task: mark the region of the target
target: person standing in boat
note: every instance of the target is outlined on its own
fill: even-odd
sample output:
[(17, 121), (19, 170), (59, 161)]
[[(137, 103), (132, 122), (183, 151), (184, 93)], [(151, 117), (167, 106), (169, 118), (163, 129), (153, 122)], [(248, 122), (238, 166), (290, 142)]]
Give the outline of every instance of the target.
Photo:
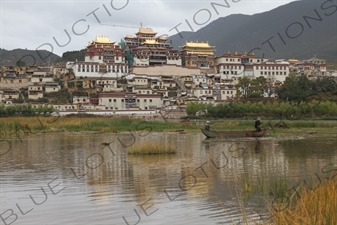
[(208, 131), (210, 130), (210, 123), (211, 122), (207, 121), (206, 122), (204, 129)]
[(255, 122), (255, 125), (254, 126), (257, 132), (260, 132), (261, 130), (260, 126), (263, 122), (262, 123), (259, 116)]

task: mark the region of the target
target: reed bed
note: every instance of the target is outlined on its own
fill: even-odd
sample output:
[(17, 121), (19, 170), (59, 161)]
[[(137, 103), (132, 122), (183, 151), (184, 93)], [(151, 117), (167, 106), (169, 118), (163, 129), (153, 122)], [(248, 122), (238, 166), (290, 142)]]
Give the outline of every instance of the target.
[(291, 188), (291, 186), (287, 180), (286, 176), (276, 176), (271, 174), (267, 174), (263, 172), (260, 173), (262, 174), (257, 174), (257, 178), (254, 178), (255, 182), (251, 181), (251, 178), (247, 175), (244, 176), (242, 180), (242, 186), (241, 191), (244, 200), (247, 200), (251, 198), (256, 196), (264, 198), (267, 198), (264, 200), (268, 201), (269, 198), (275, 198), (275, 196), (278, 196), (287, 195), (287, 191)]
[[(89, 116), (54, 117), (50, 116), (47, 117), (43, 116), (33, 116), (31, 117), (12, 117), (0, 118), (0, 135), (6, 134), (5, 135), (21, 132), (29, 133), (66, 131), (75, 132), (87, 131), (108, 132), (140, 131), (144, 130), (159, 131), (200, 131), (200, 128), (204, 126), (204, 121), (179, 122), (175, 121), (155, 120), (147, 120), (125, 117), (111, 117)], [(274, 136), (278, 133), (301, 133), (313, 130), (323, 133), (334, 133), (337, 126), (337, 121), (319, 120), (311, 120), (307, 121), (303, 120), (285, 120), (285, 123), (291, 128), (289, 129), (279, 128), (273, 127), (273, 131), (269, 132), (268, 136)], [(211, 129), (216, 130), (254, 130), (254, 120), (238, 119), (228, 119), (224, 120), (211, 120)], [(279, 121), (262, 118), (263, 123), (261, 127), (263, 128), (272, 126)]]
[[(241, 195), (245, 201), (251, 200), (260, 205), (268, 205), (268, 209), (272, 219), (273, 225), (337, 225), (337, 180), (333, 179), (326, 182), (320, 183), (313, 182), (313, 183), (309, 185), (311, 188), (302, 183), (297, 183), (294, 187), (294, 183), (285, 176), (277, 176), (260, 172), (253, 183), (248, 175), (244, 175), (241, 186)], [(279, 197), (284, 195), (284, 198)]]
[(306, 189), (300, 194), (300, 198), (296, 202), (295, 208), (288, 208), (274, 215), (274, 221), (275, 225), (337, 225), (337, 179), (331, 180), (319, 186), (317, 189), (313, 190)]
[(168, 145), (156, 143), (151, 143), (147, 142), (140, 145), (134, 145), (129, 149), (128, 150), (128, 154), (133, 155), (150, 155), (169, 154), (176, 154), (176, 146), (174, 146), (170, 144)]
[(129, 130), (136, 131), (147, 130), (151, 129), (153, 131), (163, 131), (186, 130), (197, 130), (201, 126), (190, 123), (189, 124), (161, 121), (147, 121), (139, 119), (124, 117), (58, 117), (47, 117), (41, 116), (39, 117), (14, 117), (0, 118), (0, 132), (3, 134), (9, 134), (15, 132), (16, 128), (21, 125), (21, 126), (26, 125), (32, 131), (45, 132), (59, 130), (64, 130), (77, 132), (84, 131), (118, 132), (129, 131)]

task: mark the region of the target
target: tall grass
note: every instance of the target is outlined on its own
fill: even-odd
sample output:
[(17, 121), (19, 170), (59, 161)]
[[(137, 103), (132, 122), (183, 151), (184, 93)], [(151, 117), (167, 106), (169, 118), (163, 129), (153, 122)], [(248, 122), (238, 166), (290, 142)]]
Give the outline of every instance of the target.
[(135, 155), (149, 155), (168, 154), (176, 154), (176, 147), (172, 145), (171, 144), (167, 145), (156, 143), (151, 143), (147, 142), (140, 145), (134, 145), (129, 149), (128, 150), (128, 154)]
[(288, 195), (287, 194), (287, 189), (288, 191), (291, 187), (288, 182), (286, 176), (277, 176), (269, 174), (264, 173), (262, 172), (263, 173), (257, 175), (255, 183), (254, 181), (253, 183), (249, 177), (246, 174), (242, 180), (242, 193), (245, 201), (255, 196), (262, 197), (274, 198), (276, 196)]
[[(27, 126), (32, 133), (40, 132), (57, 131), (55, 130), (64, 131), (64, 130), (77, 132), (84, 131), (111, 132), (136, 131), (142, 132), (157, 131), (175, 131), (179, 130), (198, 131), (202, 127), (204, 122), (198, 122), (182, 123), (160, 120), (146, 120), (124, 117), (101, 117), (97, 116), (79, 117), (52, 117), (36, 116), (34, 117), (14, 117), (0, 118), (0, 134), (10, 134), (19, 130), (25, 130), (19, 128), (21, 127)], [(313, 128), (318, 131), (322, 130), (323, 131), (328, 129), (328, 132), (333, 132), (337, 125), (337, 121), (309, 120), (310, 121), (298, 120), (285, 120), (286, 124), (292, 129), (274, 128), (275, 133), (288, 132), (286, 133), (299, 132), (304, 132)], [(247, 120), (243, 119), (226, 119), (224, 120), (217, 120), (211, 121), (211, 129), (216, 130), (254, 130), (254, 119)], [(261, 127), (263, 128), (272, 126), (280, 120), (271, 120), (266, 118), (262, 118), (263, 123)], [(271, 131), (269, 135), (273, 135)]]
[(337, 225), (337, 180), (331, 180), (326, 183), (320, 186), (316, 189), (312, 191), (307, 189), (302, 192), (300, 198), (296, 202), (296, 206), (292, 209), (288, 208), (276, 214), (274, 218), (275, 225)]
[(250, 200), (260, 202), (259, 205), (266, 205), (272, 217), (273, 225), (337, 225), (337, 180), (333, 179), (323, 183), (312, 181), (312, 188), (309, 188), (307, 184), (297, 183), (294, 187), (291, 181), (284, 176), (277, 176), (260, 172), (254, 180), (254, 182), (252, 182), (250, 177), (246, 175), (243, 177), (242, 182), (241, 194), (245, 201)]
[(274, 116), (282, 115), (298, 117), (304, 118), (302, 117), (308, 118), (320, 116), (336, 116), (337, 112), (337, 103), (333, 101), (325, 100), (320, 101), (316, 100), (311, 101), (298, 103), (292, 102), (279, 102), (281, 101), (265, 102), (260, 101), (258, 102), (238, 102), (226, 103), (215, 105), (200, 103), (195, 103), (195, 102), (187, 104), (186, 112), (190, 115), (195, 115), (199, 111), (207, 112), (206, 116), (222, 118), (235, 118), (257, 116)]
[(174, 122), (156, 121), (146, 121), (139, 119), (124, 117), (85, 117), (47, 117), (42, 116), (38, 117), (16, 117), (0, 118), (0, 133), (5, 134), (14, 132), (16, 124), (26, 124), (33, 131), (48, 131), (52, 129), (55, 130), (65, 130), (78, 132), (79, 131), (95, 131), (108, 132), (129, 131), (129, 130), (142, 132), (165, 130), (169, 131), (180, 130), (199, 130), (200, 126), (195, 124), (182, 124)]

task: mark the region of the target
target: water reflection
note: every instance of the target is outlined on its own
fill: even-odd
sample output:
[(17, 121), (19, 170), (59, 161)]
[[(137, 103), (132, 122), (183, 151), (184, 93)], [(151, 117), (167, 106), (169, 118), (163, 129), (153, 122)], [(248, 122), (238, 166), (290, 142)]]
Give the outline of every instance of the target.
[[(3, 217), (8, 224), (13, 220), (14, 216), (7, 218), (12, 210), (18, 217), (14, 224), (81, 224), (85, 223), (104, 224), (126, 224), (124, 218), (137, 223), (137, 212), (141, 218), (140, 224), (160, 224), (162, 220), (166, 224), (230, 224), (241, 221), (242, 204), (246, 204), (247, 216), (256, 221), (262, 216), (255, 212), (260, 205), (257, 201), (241, 202), (240, 196), (245, 179), (249, 179), (252, 184), (263, 174), (276, 177), (287, 176), (290, 180), (311, 179), (316, 172), (321, 176), (323, 167), (330, 163), (337, 163), (336, 140), (332, 139), (280, 140), (268, 138), (254, 139), (206, 139), (200, 134), (155, 133), (145, 136), (126, 133), (122, 134), (50, 134), (26, 136), (20, 141), (11, 140), (12, 150), (0, 158), (1, 189), (1, 212), (6, 212)], [(177, 146), (177, 154), (162, 156), (132, 156), (127, 154), (129, 144), (139, 145), (146, 142), (159, 142), (165, 144), (173, 144)], [(40, 208), (33, 204), (29, 196), (31, 194), (43, 200), (42, 186), (50, 198)], [(54, 196), (48, 188), (48, 183), (54, 180), (55, 190), (63, 190)], [(16, 204), (25, 209), (35, 208), (26, 215), (22, 215)]]
[(259, 153), (261, 150), (261, 143), (259, 139), (256, 139), (255, 144), (255, 153)]

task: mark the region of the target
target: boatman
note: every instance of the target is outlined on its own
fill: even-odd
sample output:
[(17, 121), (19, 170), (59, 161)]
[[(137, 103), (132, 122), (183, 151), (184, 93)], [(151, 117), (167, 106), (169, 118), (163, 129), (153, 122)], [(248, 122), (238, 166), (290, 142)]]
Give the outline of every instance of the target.
[(260, 126), (263, 122), (260, 121), (260, 117), (259, 116), (255, 122), (255, 125), (254, 126), (257, 132), (260, 132), (261, 130)]
[(210, 123), (211, 122), (207, 121), (206, 122), (204, 129), (208, 131), (210, 130)]

